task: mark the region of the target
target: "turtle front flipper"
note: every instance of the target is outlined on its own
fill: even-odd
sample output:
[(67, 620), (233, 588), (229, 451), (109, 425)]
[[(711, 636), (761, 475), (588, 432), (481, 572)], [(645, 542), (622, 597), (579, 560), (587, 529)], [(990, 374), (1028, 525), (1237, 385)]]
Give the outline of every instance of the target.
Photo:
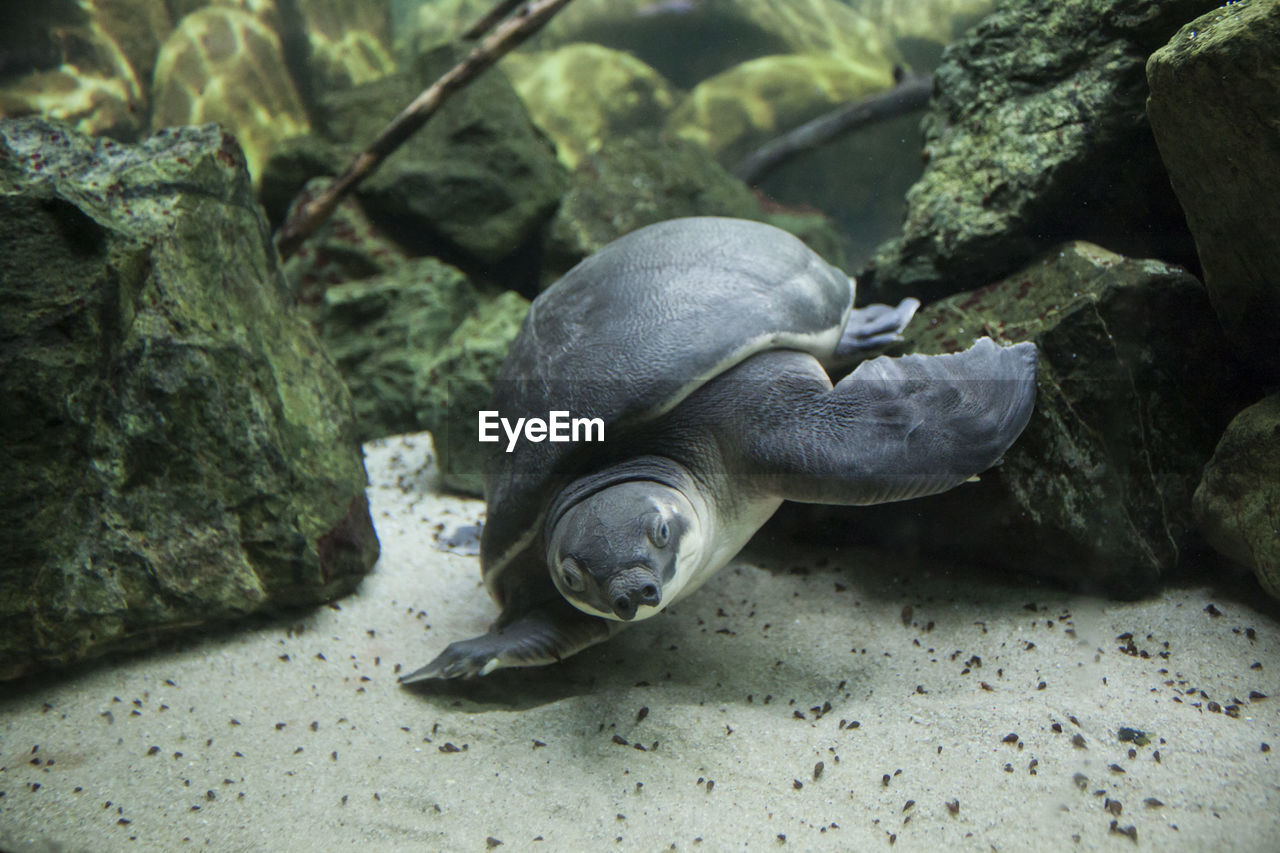
[(874, 304), (852, 309), (835, 351), (835, 356), (842, 359), (849, 358), (874, 351), (901, 340), (901, 334), (921, 305), (920, 301), (912, 297), (906, 297), (896, 306)]
[(1031, 342), (1003, 347), (984, 337), (967, 350), (956, 354), (880, 357), (867, 361), (833, 386), (817, 361), (802, 353), (781, 351), (759, 354), (715, 381), (717, 412), (738, 399), (739, 412), (722, 415), (722, 442), (738, 441), (736, 465), (777, 496), (799, 502), (863, 505), (903, 500), (944, 492), (997, 463), (1027, 424), (1034, 405), (1037, 351)]
[(564, 602), (549, 601), (508, 621), (502, 619), (486, 634), (452, 643), (430, 663), (399, 680), (405, 685), (434, 680), (469, 678), (486, 675), (499, 668), (540, 666), (557, 662), (609, 638), (615, 629), (613, 624), (584, 614)]

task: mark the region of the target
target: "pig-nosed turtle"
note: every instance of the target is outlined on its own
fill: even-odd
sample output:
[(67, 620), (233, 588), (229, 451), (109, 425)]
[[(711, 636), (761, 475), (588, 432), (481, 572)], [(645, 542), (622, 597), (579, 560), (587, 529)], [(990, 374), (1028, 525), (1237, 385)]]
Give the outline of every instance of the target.
[(454, 643), (403, 682), (482, 675), (502, 667), (541, 665), (561, 660), (686, 596), (727, 563), (784, 500), (853, 505), (902, 500), (949, 490), (996, 463), (1028, 423), (1035, 393), (1036, 349), (1031, 342), (1002, 347), (983, 337), (961, 354), (868, 359), (833, 386), (825, 369), (895, 340), (920, 303), (853, 309), (854, 282), (787, 232), (762, 223), (724, 218), (688, 218), (661, 222), (626, 235), (584, 260), (534, 301), (496, 382), (492, 408), (509, 421), (561, 411), (604, 422), (603, 443), (518, 442), (509, 453), (501, 442), (485, 466), (488, 516), (481, 542), (482, 578), (502, 612), (487, 634)]

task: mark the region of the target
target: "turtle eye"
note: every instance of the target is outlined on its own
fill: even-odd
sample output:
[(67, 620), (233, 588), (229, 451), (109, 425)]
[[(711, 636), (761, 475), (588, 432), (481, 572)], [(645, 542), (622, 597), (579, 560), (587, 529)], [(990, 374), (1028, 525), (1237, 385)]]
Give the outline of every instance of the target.
[(576, 593), (582, 593), (585, 589), (585, 577), (580, 567), (573, 558), (567, 557), (560, 563), (560, 573), (562, 580), (567, 588)]
[(668, 525), (661, 515), (655, 513), (651, 518), (648, 528), (648, 536), (655, 547), (662, 548), (668, 544), (670, 537), (670, 533)]

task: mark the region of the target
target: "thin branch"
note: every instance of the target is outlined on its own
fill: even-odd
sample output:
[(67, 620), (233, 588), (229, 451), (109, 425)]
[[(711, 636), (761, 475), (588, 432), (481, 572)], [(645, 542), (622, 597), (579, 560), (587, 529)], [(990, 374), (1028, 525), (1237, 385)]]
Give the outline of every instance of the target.
[(276, 247), (282, 261), (292, 256), (306, 239), (329, 218), (342, 200), (436, 112), (446, 100), (515, 47), (536, 32), (570, 0), (531, 0), (514, 15), (498, 26), (460, 62), (438, 79), (403, 110), (362, 153), (356, 156), (344, 172), (313, 199), (299, 206), (294, 215), (285, 222), (276, 236)]
[(856, 102), (851, 102), (806, 123), (770, 141), (743, 159), (734, 170), (734, 174), (748, 184), (758, 183), (765, 175), (798, 154), (818, 147), (840, 136), (869, 125), (924, 108), (928, 102), (932, 91), (933, 79), (931, 75), (906, 75), (894, 88)]

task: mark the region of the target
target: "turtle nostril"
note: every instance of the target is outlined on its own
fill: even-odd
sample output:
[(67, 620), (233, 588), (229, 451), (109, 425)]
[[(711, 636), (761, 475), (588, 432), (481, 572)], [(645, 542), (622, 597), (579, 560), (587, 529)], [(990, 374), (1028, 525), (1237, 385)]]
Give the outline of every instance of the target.
[(657, 603), (659, 596), (658, 590), (656, 586), (652, 584), (646, 584), (641, 590), (641, 603), (653, 605)]
[(625, 595), (618, 595), (613, 602), (613, 607), (616, 614), (627, 619), (635, 610), (635, 606), (630, 597)]

